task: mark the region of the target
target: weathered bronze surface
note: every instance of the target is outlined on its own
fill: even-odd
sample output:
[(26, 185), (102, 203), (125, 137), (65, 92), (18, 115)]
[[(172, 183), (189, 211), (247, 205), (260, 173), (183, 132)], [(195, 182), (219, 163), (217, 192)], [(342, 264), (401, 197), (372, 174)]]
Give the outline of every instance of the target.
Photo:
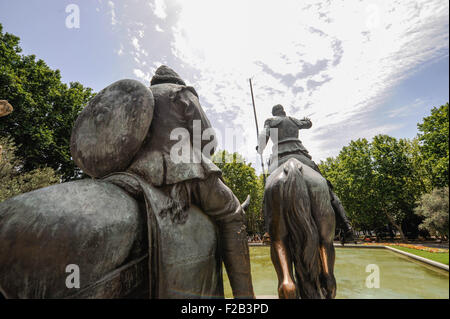
[(0, 100), (0, 117), (5, 116), (9, 114), (13, 111), (13, 107), (7, 102), (9, 101), (4, 100)]
[[(165, 66), (161, 66), (156, 71), (155, 75), (152, 79), (150, 88), (155, 99), (154, 118), (145, 142), (130, 166), (128, 171), (140, 176), (148, 183), (157, 187), (177, 204), (170, 208), (168, 213), (173, 221), (182, 223), (186, 217), (186, 211), (192, 203), (199, 206), (202, 211), (212, 219), (217, 226), (220, 245), (220, 256), (223, 260), (229, 277), (234, 296), (241, 298), (253, 298), (254, 294), (251, 280), (250, 263), (247, 239), (244, 221), (244, 211), (236, 197), (220, 178), (221, 172), (219, 168), (211, 162), (210, 157), (214, 151), (215, 141), (210, 139), (205, 139), (202, 133), (212, 128), (199, 102), (198, 95), (194, 88), (187, 86), (175, 71)], [(171, 152), (174, 145), (184, 141), (187, 151), (187, 161), (175, 161)], [(189, 139), (174, 140), (170, 133), (175, 129), (188, 132)], [(212, 146), (207, 152), (205, 148), (208, 144)]]
[[(0, 100), (0, 117), (2, 117), (8, 115), (13, 111), (13, 107), (7, 102), (9, 101), (4, 100)], [(2, 145), (0, 145), (0, 161), (2, 157)]]
[[(342, 206), (326, 180), (322, 176), (318, 167), (312, 160), (306, 149), (298, 138), (298, 129), (308, 129), (313, 125), (307, 117), (301, 120), (287, 116), (281, 105), (275, 105), (272, 112), (274, 117), (266, 120), (264, 131), (258, 138), (258, 152), (262, 153), (269, 138), (272, 138), (274, 145), (269, 166), (270, 175), (265, 186), (264, 203), (264, 214), (272, 243), (271, 250), (271, 257), (278, 276), (279, 285), (278, 290), (280, 298), (334, 298), (336, 291), (336, 283), (333, 272), (335, 255), (333, 244), (336, 222), (335, 216), (341, 217), (350, 227)], [(270, 134), (272, 129), (276, 129), (276, 138)]]
[(79, 115), (74, 125), (71, 137), (71, 152), (74, 162), (87, 174), (93, 177), (102, 177), (113, 172), (124, 171), (129, 165), (141, 146), (146, 136), (153, 117), (154, 100), (151, 91), (141, 83), (135, 80), (126, 79), (115, 82), (99, 92), (86, 106)]
[[(6, 298), (118, 298), (122, 297), (159, 298), (223, 298), (222, 275), (222, 261), (227, 270), (234, 296), (241, 298), (254, 298), (251, 279), (249, 254), (244, 221), (244, 210), (231, 190), (222, 182), (220, 170), (209, 160), (214, 147), (201, 154), (208, 142), (201, 135), (210, 125), (193, 88), (186, 86), (183, 80), (170, 68), (161, 66), (152, 79), (150, 90), (134, 80), (120, 80), (101, 91), (88, 105), (75, 124), (71, 140), (71, 149), (74, 160), (86, 173), (101, 180), (88, 179), (56, 185), (14, 197), (0, 204), (0, 292)], [(177, 162), (170, 156), (174, 142), (170, 136), (174, 129), (184, 129), (190, 134), (185, 148), (197, 157), (189, 162)], [(81, 274), (80, 288), (67, 288), (65, 267), (70, 264), (78, 265)], [(196, 134), (200, 134), (200, 143), (195, 143)], [(201, 124), (199, 133), (194, 121)]]
[(336, 291), (336, 283), (333, 272), (335, 256), (333, 242), (335, 226), (335, 218), (326, 181), (319, 173), (294, 158), (293, 157), (279, 167), (268, 177), (264, 195), (264, 208), (267, 215), (271, 240), (271, 256), (278, 278), (278, 290), (280, 298), (334, 298)]
[[(321, 174), (320, 170), (307, 151), (298, 137), (298, 131), (301, 129), (308, 129), (312, 127), (312, 123), (309, 118), (297, 119), (291, 116), (287, 116), (282, 105), (278, 104), (273, 107), (272, 113), (275, 117), (265, 120), (264, 130), (258, 138), (258, 143), (257, 150), (262, 153), (269, 139), (272, 139), (273, 144), (272, 153), (269, 162), (269, 173), (272, 173), (273, 171), (291, 158), (295, 158), (304, 164), (310, 167)], [(327, 181), (330, 193), (331, 201), (339, 226), (343, 228), (346, 238), (353, 241), (353, 230), (346, 214), (345, 210), (336, 194), (334, 192), (331, 183)], [(277, 133), (276, 137), (270, 135), (270, 131), (275, 129)]]
[[(148, 254), (146, 215), (139, 202), (122, 189), (109, 182), (86, 179), (52, 186), (17, 196), (0, 204), (0, 291), (5, 298), (148, 298), (149, 285), (148, 276)], [(218, 260), (216, 227), (209, 218), (193, 205), (188, 212), (189, 217), (183, 225), (173, 224), (167, 219), (160, 219), (162, 263), (161, 281), (167, 283), (160, 298), (212, 298), (223, 297), (221, 270)], [(80, 270), (80, 289), (68, 288), (66, 284), (66, 265), (77, 264)]]

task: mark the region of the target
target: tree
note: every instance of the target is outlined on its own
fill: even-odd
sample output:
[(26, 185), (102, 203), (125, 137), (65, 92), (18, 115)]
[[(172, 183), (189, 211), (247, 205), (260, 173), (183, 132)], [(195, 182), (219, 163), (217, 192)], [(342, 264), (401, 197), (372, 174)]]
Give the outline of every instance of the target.
[(414, 235), (414, 230), (420, 222), (415, 221), (414, 228), (410, 224), (416, 217), (413, 212), (414, 205), (424, 187), (419, 181), (419, 177), (415, 170), (417, 165), (417, 158), (412, 150), (417, 150), (417, 143), (404, 139), (399, 140), (386, 135), (379, 135), (374, 137), (371, 143), (364, 139), (359, 139), (344, 147), (336, 158), (330, 158), (320, 164), (319, 167), (325, 177), (330, 180), (347, 211), (349, 217), (356, 229), (373, 231), (377, 233), (385, 229), (387, 224), (394, 226), (400, 233), (406, 241), (405, 230)]
[(249, 234), (263, 232), (262, 207), (263, 188), (262, 179), (257, 177), (254, 169), (251, 165), (251, 163), (246, 163), (242, 156), (240, 154), (236, 153), (231, 154), (225, 151), (220, 151), (213, 155), (213, 161), (222, 171), (222, 176), (226, 185), (231, 189), (241, 203), (250, 195), (251, 199), (250, 205), (246, 211), (246, 221)]
[(424, 194), (421, 198), (415, 210), (416, 214), (424, 217), (423, 223), (418, 227), (422, 229), (426, 229), (429, 233), (439, 237), (448, 239), (449, 235), (449, 188), (447, 187), (434, 189), (431, 193)]
[(69, 142), (73, 123), (85, 104), (93, 95), (90, 88), (86, 88), (77, 82), (71, 82), (69, 86), (61, 82), (61, 76), (59, 70), (51, 70), (43, 60), (36, 60), (34, 55), (25, 56), (20, 54), (19, 38), (11, 34), (2, 32), (2, 27), (0, 23), (0, 99), (8, 100), (14, 107), (14, 113), (0, 120), (0, 136), (10, 136), (17, 146), (16, 154), (22, 159), (21, 172), (29, 172), (42, 167), (51, 167), (60, 174), (65, 181), (77, 177), (80, 172), (71, 159)]
[(11, 197), (43, 187), (60, 182), (60, 177), (54, 171), (54, 170), (48, 167), (36, 169), (25, 173), (21, 173), (21, 168), (24, 162), (16, 156), (17, 149), (11, 139), (0, 137), (0, 144), (3, 146), (2, 155), (0, 159), (0, 202), (5, 200)]
[(376, 187), (377, 201), (383, 204), (379, 207), (386, 215), (389, 221), (400, 233), (402, 238), (407, 239), (404, 234), (402, 225), (406, 219), (412, 215), (415, 204), (417, 193), (414, 188), (414, 183), (409, 182), (414, 179), (413, 166), (407, 154), (408, 146), (408, 141), (404, 139), (398, 140), (387, 135), (378, 135), (373, 138), (372, 145), (372, 151), (375, 176), (375, 182), (372, 187)]
[(421, 151), (425, 167), (431, 179), (432, 188), (439, 187), (444, 187), (449, 185), (449, 111), (449, 105), (447, 102), (445, 105), (441, 105), (439, 108), (435, 107), (431, 110), (431, 115), (423, 119), (423, 123), (418, 123), (418, 129), (421, 133), (418, 134), (419, 141), (421, 142)]
[(351, 141), (349, 145), (344, 147), (336, 158), (328, 158), (325, 162), (321, 162), (319, 166), (322, 173), (332, 184), (336, 193), (339, 197), (347, 212), (349, 218), (355, 228), (364, 231), (370, 231), (378, 229), (384, 226), (387, 222), (386, 217), (381, 211), (380, 204), (377, 199), (376, 189), (372, 186), (375, 182), (375, 173), (373, 167), (372, 152), (370, 143), (365, 138)]

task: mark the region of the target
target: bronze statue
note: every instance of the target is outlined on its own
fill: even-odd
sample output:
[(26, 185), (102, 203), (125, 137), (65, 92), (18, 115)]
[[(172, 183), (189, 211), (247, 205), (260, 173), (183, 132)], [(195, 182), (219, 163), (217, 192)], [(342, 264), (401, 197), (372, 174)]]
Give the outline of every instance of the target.
[(271, 256), (278, 278), (278, 293), (280, 298), (294, 299), (299, 297), (303, 299), (311, 299), (334, 298), (336, 291), (336, 282), (334, 276), (334, 262), (335, 256), (333, 243), (335, 224), (335, 217), (330, 202), (328, 187), (324, 178), (317, 172), (294, 158), (290, 158), (289, 160), (276, 169), (267, 179), (264, 196), (264, 209), (267, 215), (271, 240)]
[(7, 102), (9, 101), (4, 100), (0, 100), (0, 117), (1, 117), (5, 116), (9, 114), (13, 111), (13, 107)]
[(272, 243), (271, 248), (271, 255), (278, 277), (279, 285), (278, 289), (280, 298), (334, 298), (336, 290), (336, 283), (333, 272), (335, 255), (333, 243), (336, 221), (335, 216), (342, 219), (349, 233), (353, 232), (339, 200), (332, 190), (329, 182), (323, 178), (318, 167), (312, 160), (306, 149), (298, 138), (298, 130), (312, 127), (311, 121), (307, 118), (301, 120), (286, 116), (282, 105), (275, 105), (272, 111), (274, 117), (265, 121), (264, 130), (258, 138), (257, 152), (262, 153), (269, 138), (272, 138), (274, 145), (272, 154), (269, 163), (269, 176), (265, 187), (264, 202), (264, 214)]
[[(7, 102), (9, 101), (4, 100), (0, 100), (0, 117), (2, 117), (8, 115), (13, 111), (13, 107)], [(2, 157), (2, 145), (0, 145), (0, 161)]]
[[(201, 124), (200, 135), (211, 126), (199, 103), (196, 91), (190, 87), (170, 68), (163, 66), (157, 70), (149, 89), (135, 80), (121, 80), (102, 90), (89, 102), (75, 123), (71, 139), (71, 150), (74, 161), (85, 172), (96, 178), (55, 185), (17, 196), (0, 204), (0, 293), (7, 298), (117, 298), (125, 297), (178, 298), (223, 298), (222, 271), (222, 260), (229, 276), (234, 297), (239, 298), (254, 298), (244, 220), (244, 208), (231, 191), (221, 180), (221, 171), (208, 159), (215, 147), (204, 150), (207, 143), (201, 137), (199, 146), (196, 142), (196, 124)], [(65, 266), (73, 264), (78, 265), (82, 280), (78, 289), (67, 288)], [(179, 142), (188, 148), (190, 161), (178, 161), (173, 158), (172, 150)], [(175, 129), (183, 129), (191, 135), (185, 142), (170, 138)]]
[[(297, 119), (291, 116), (287, 116), (282, 105), (278, 104), (273, 107), (272, 112), (273, 117), (266, 120), (264, 126), (264, 130), (258, 138), (258, 142), (257, 151), (262, 153), (269, 139), (272, 138), (273, 145), (272, 152), (269, 162), (269, 174), (284, 163), (291, 158), (296, 158), (302, 163), (310, 167), (322, 175), (316, 163), (312, 161), (311, 156), (298, 137), (298, 130), (311, 128), (312, 124), (310, 118)], [(353, 240), (353, 230), (341, 202), (333, 190), (332, 184), (327, 180), (330, 192), (331, 200), (332, 205), (340, 226), (344, 229), (345, 235), (349, 240)], [(276, 129), (277, 135), (276, 140), (270, 133), (272, 129)]]
[[(220, 170), (209, 158), (214, 151), (214, 145), (209, 151), (205, 151), (205, 146), (212, 141), (203, 139), (203, 132), (211, 128), (209, 121), (200, 105), (197, 93), (194, 88), (187, 86), (177, 73), (165, 66), (160, 66), (151, 81), (151, 90), (155, 100), (154, 123), (150, 128), (146, 142), (136, 156), (128, 170), (142, 177), (149, 183), (156, 186), (176, 202), (178, 206), (171, 212), (173, 221), (183, 222), (187, 218), (186, 211), (191, 202), (195, 204), (218, 225), (222, 256), (227, 271), (234, 296), (241, 298), (253, 298), (254, 294), (251, 280), (250, 263), (247, 239), (244, 222), (244, 212), (238, 200), (229, 188), (225, 185), (220, 177)], [(183, 128), (189, 133), (186, 142), (188, 153), (187, 161), (176, 162), (172, 152), (175, 145), (181, 141), (171, 140), (170, 131)], [(201, 143), (196, 147), (192, 141), (197, 139)], [(194, 128), (195, 120), (199, 126), (199, 132)]]

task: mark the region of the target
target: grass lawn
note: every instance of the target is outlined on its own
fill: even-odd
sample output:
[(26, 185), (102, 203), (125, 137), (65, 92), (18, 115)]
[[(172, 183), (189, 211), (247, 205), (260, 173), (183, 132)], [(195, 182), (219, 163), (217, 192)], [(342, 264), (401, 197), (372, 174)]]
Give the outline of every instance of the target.
[(438, 262), (448, 265), (449, 265), (449, 253), (440, 253), (424, 251), (416, 249), (398, 246), (396, 245), (392, 245), (391, 247), (407, 252), (413, 254)]

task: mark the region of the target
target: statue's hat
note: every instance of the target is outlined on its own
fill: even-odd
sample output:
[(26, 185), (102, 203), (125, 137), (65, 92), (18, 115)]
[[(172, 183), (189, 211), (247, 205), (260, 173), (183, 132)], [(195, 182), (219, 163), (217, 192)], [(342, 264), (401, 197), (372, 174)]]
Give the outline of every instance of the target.
[(151, 85), (154, 85), (164, 83), (171, 83), (183, 85), (187, 85), (186, 84), (176, 72), (170, 68), (164, 65), (162, 65), (156, 70), (155, 74), (152, 78), (151, 81)]

